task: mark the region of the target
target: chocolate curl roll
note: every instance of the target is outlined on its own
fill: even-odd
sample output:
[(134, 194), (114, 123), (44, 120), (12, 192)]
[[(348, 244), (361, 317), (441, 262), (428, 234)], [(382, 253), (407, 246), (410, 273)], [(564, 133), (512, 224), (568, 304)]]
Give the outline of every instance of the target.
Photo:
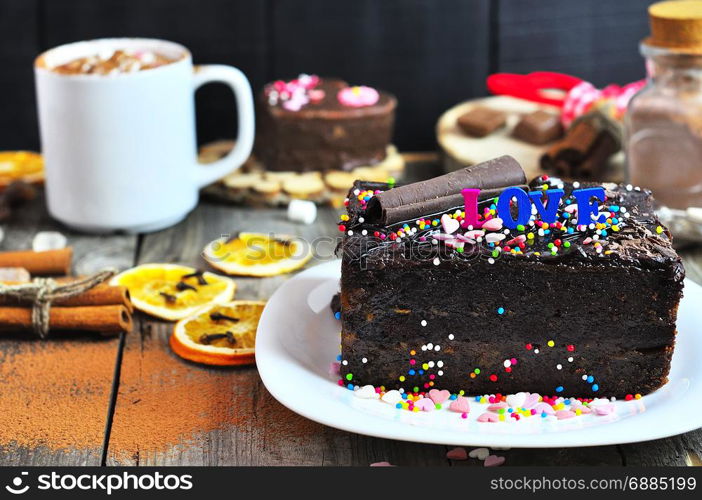
[(526, 176), (521, 166), (513, 157), (506, 155), (431, 179), (395, 188), (378, 194), (369, 200), (366, 212), (366, 220), (371, 223), (387, 225), (441, 212), (453, 208), (461, 206), (464, 202), (461, 192), (465, 188), (482, 189), (480, 199), (492, 198), (508, 186), (526, 186)]

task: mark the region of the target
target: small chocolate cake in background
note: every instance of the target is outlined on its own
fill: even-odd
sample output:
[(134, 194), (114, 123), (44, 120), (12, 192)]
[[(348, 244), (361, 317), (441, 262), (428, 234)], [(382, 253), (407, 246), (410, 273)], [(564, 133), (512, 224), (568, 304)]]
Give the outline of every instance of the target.
[(257, 100), (257, 135), (255, 147), (255, 155), (268, 171), (317, 171), (338, 170), (349, 171), (356, 167), (374, 165), (384, 160), (393, 130), (396, 99), (393, 95), (364, 86), (349, 86), (344, 80), (329, 78), (323, 79), (313, 75), (301, 75), (296, 79), (287, 82), (280, 80), (266, 85)]

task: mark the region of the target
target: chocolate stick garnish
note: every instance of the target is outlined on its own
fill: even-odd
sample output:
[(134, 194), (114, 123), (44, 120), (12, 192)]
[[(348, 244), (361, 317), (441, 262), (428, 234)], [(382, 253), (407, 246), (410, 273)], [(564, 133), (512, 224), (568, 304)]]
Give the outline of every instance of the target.
[(368, 203), (366, 218), (367, 222), (386, 225), (409, 220), (425, 215), (434, 214), (463, 205), (464, 201), (461, 191), (467, 188), (477, 188), (482, 189), (480, 199), (486, 199), (498, 195), (504, 188), (513, 186), (526, 187), (526, 177), (522, 168), (516, 160), (510, 156), (506, 155), (431, 179), (392, 189), (375, 195)]

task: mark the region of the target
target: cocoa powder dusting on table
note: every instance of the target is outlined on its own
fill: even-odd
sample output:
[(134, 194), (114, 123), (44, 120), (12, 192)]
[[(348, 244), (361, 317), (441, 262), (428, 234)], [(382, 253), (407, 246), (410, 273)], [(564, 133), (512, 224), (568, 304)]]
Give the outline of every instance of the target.
[(117, 339), (96, 341), (3, 342), (0, 354), (0, 445), (4, 447), (15, 445), (27, 447), (46, 446), (52, 450), (69, 449), (99, 449), (102, 442), (113, 371), (118, 347)]
[(119, 397), (114, 419), (110, 443), (110, 452), (117, 461), (126, 461), (137, 452), (141, 455), (166, 451), (173, 446), (202, 444), (208, 438), (207, 434), (214, 430), (235, 428), (237, 432), (252, 432), (264, 438), (264, 447), (268, 434), (275, 440), (284, 440), (287, 446), (302, 441), (319, 432), (322, 426), (291, 412), (278, 403), (263, 387), (254, 366), (247, 367), (214, 369), (186, 362), (175, 355), (157, 338), (145, 337), (141, 346), (136, 342), (128, 343), (124, 355)]
[[(128, 340), (123, 359), (119, 392), (110, 441), (110, 455), (119, 462), (128, 462), (136, 455), (164, 452), (175, 446), (202, 444), (210, 431), (235, 427), (237, 432), (252, 432), (263, 438), (263, 444), (274, 453), (280, 439), (289, 444), (301, 444), (321, 432), (322, 426), (290, 412), (271, 397), (262, 386), (254, 367), (230, 369), (212, 369), (186, 362), (174, 355), (162, 339), (146, 337), (141, 342), (133, 337)], [(72, 449), (101, 449), (118, 341), (114, 339), (90, 342), (5, 343), (5, 350), (0, 352), (0, 446), (47, 447), (53, 451)]]
[(168, 447), (189, 441), (208, 431), (245, 424), (252, 404), (252, 388), (235, 383), (236, 371), (231, 369), (213, 370), (186, 362), (171, 353), (169, 348), (155, 340), (146, 338), (141, 346), (136, 342), (128, 343), (124, 355), (119, 394), (110, 441), (110, 452), (119, 460), (136, 453), (165, 451)]

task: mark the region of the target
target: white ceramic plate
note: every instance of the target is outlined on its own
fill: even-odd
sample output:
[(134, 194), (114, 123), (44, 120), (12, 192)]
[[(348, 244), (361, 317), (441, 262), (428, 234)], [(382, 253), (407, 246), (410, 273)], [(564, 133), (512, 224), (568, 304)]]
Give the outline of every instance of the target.
[(383, 402), (355, 397), (353, 392), (336, 384), (339, 378), (329, 374), (329, 366), (339, 353), (340, 325), (329, 309), (330, 299), (338, 289), (341, 261), (333, 261), (310, 269), (289, 280), (274, 293), (264, 310), (257, 333), (256, 356), (258, 369), (264, 383), (273, 396), (292, 411), (323, 424), (356, 433), (385, 438), (427, 443), (500, 447), (569, 447), (612, 444), (650, 440), (686, 432), (702, 426), (700, 407), (702, 399), (702, 310), (702, 288), (689, 280), (685, 282), (684, 297), (679, 310), (677, 346), (674, 355), (668, 384), (659, 390), (638, 400), (616, 402), (616, 412), (607, 416), (586, 415), (566, 420), (531, 418), (493, 423), (478, 423), (475, 418), (486, 410), (484, 405), (472, 403), (468, 419), (447, 410), (415, 413), (397, 409)]

